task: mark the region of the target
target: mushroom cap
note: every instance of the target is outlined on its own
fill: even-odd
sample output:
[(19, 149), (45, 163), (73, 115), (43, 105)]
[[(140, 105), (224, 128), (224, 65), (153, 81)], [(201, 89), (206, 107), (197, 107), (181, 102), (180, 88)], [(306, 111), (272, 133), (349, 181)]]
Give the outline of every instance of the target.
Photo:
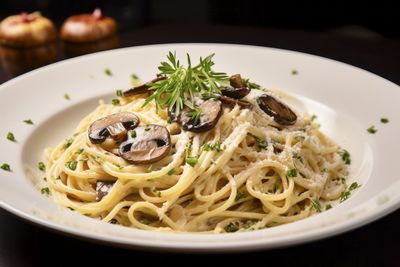
[(157, 77), (150, 81), (143, 84), (129, 89), (123, 92), (123, 96), (126, 97), (140, 94), (147, 93), (151, 93), (155, 91), (149, 90), (148, 90), (151, 86), (154, 83), (158, 81), (166, 79), (166, 76), (162, 75), (157, 75)]
[(128, 112), (119, 112), (99, 119), (93, 122), (90, 126), (88, 130), (88, 136), (92, 144), (98, 144), (104, 142), (106, 138), (111, 136), (114, 140), (119, 141), (123, 140), (126, 137), (128, 130), (135, 128), (139, 123), (139, 118), (135, 114)]
[(292, 125), (296, 123), (297, 117), (295, 113), (285, 104), (281, 102), (272, 96), (267, 94), (262, 94), (257, 100), (257, 102), (260, 108), (267, 114), (272, 117), (278, 123), (282, 125)]
[(245, 100), (231, 98), (231, 97), (224, 96), (220, 96), (218, 99), (224, 104), (230, 107), (230, 108), (234, 108), (235, 105), (239, 105), (241, 109), (251, 109), (253, 105), (249, 102)]
[(230, 87), (224, 87), (226, 88), (221, 88), (221, 93), (224, 97), (225, 96), (235, 99), (240, 99), (244, 97), (250, 93), (250, 89), (246, 87), (236, 87), (238, 88)]
[(119, 151), (119, 155), (126, 160), (131, 163), (138, 164), (148, 164), (156, 162), (167, 156), (169, 153), (171, 148), (171, 144), (170, 135), (166, 127), (158, 125), (150, 124), (151, 125), (141, 126), (137, 127), (134, 131), (134, 135), (132, 131), (127, 140), (120, 145)]
[(69, 42), (78, 43), (90, 42), (95, 41), (112, 36), (116, 32), (117, 28), (117, 24), (115, 20), (109, 17), (102, 16), (100, 11), (100, 13), (97, 8), (93, 14), (85, 14), (75, 15), (70, 17), (65, 20), (61, 28), (60, 36), (62, 40)]
[(13, 47), (28, 47), (40, 45), (56, 40), (56, 29), (52, 22), (48, 19), (44, 17), (38, 12), (35, 12), (30, 14), (24, 13), (17, 15), (10, 16), (1, 21), (0, 26), (0, 42), (1, 44)]
[(237, 88), (245, 87), (245, 84), (244, 84), (240, 74), (237, 74), (233, 75), (229, 78), (230, 84), (232, 87)]
[(200, 102), (199, 106), (197, 107), (201, 109), (201, 113), (199, 121), (196, 125), (192, 118), (189, 114), (190, 111), (187, 110), (182, 112), (179, 119), (182, 125), (182, 128), (187, 131), (198, 132), (204, 132), (209, 130), (213, 128), (217, 123), (223, 111), (221, 101), (216, 99), (212, 98), (205, 101)]

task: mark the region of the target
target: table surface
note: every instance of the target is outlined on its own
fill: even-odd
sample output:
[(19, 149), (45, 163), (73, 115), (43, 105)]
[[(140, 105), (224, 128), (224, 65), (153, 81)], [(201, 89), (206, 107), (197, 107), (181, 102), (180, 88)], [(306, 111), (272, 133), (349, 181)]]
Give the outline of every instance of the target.
[[(288, 31), (264, 28), (255, 28), (220, 26), (184, 25), (158, 25), (142, 28), (132, 32), (120, 34), (120, 47), (160, 43), (185, 42), (204, 42), (248, 44), (281, 48), (299, 51), (327, 57), (351, 64), (375, 73), (400, 85), (400, 41), (381, 38), (357, 38), (335, 33), (316, 33), (297, 31)], [(248, 253), (237, 253), (233, 255), (214, 255), (212, 259), (232, 259), (249, 265), (256, 262), (281, 265), (334, 266), (399, 266), (400, 258), (400, 212), (399, 210), (377, 221), (355, 230), (341, 235), (307, 244), (281, 249)], [(68, 237), (40, 228), (22, 220), (0, 208), (0, 266), (42, 266), (53, 262), (48, 256), (59, 258), (56, 266), (82, 266), (83, 264), (98, 265), (112, 264), (118, 266), (128, 263), (134, 264), (142, 261), (154, 263), (174, 262), (176, 254), (161, 254), (116, 248)], [(179, 262), (195, 259), (197, 263), (209, 264), (210, 260), (206, 255), (181, 254)], [(0, 68), (0, 84), (9, 79), (4, 70)], [(60, 54), (59, 59), (64, 59), (64, 55)]]

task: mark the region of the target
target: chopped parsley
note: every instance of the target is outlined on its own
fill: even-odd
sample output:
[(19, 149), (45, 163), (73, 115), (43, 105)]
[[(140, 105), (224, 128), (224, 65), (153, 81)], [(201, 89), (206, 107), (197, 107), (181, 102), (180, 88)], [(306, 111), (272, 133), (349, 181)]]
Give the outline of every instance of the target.
[(124, 167), (118, 164), (114, 163), (114, 167), (115, 166), (120, 169), (124, 169), (122, 168)]
[(63, 149), (68, 149), (66, 148), (70, 147), (74, 140), (71, 138), (70, 139), (66, 139), (66, 142), (63, 147), (65, 148)]
[(206, 151), (217, 150), (215, 151), (220, 152), (224, 150), (226, 148), (220, 143), (222, 142), (215, 142), (214, 144), (210, 143), (207, 143), (202, 146), (204, 148), (202, 149)]
[(69, 161), (66, 163), (66, 167), (67, 167), (72, 170), (75, 171), (77, 167), (77, 163), (79, 162), (75, 161)]
[(298, 74), (298, 70), (294, 69), (291, 71), (292, 76), (293, 75), (297, 75)]
[(43, 180), (47, 182), (47, 178), (45, 177), (43, 177)]
[(311, 200), (312, 208), (316, 210), (317, 212), (321, 212), (321, 207), (320, 203), (318, 199), (313, 199), (315, 200)]
[(138, 75), (134, 74), (131, 74), (131, 79), (134, 80), (139, 80), (139, 79)]
[(169, 175), (173, 175), (175, 172), (175, 168), (171, 168), (173, 169), (169, 170), (167, 174)]
[(60, 175), (56, 177), (56, 180), (61, 180), (61, 176)]
[(195, 166), (198, 161), (198, 158), (196, 157), (194, 157), (190, 156), (192, 157), (187, 157), (186, 159), (186, 163), (193, 167)]
[(22, 121), (27, 124), (32, 125), (34, 124), (32, 120), (31, 119), (27, 119)]
[(367, 132), (371, 134), (375, 134), (378, 130), (376, 129), (374, 125), (370, 126), (368, 129), (367, 127)]
[(121, 97), (122, 97), (122, 90), (118, 89), (117, 91), (116, 89), (116, 96)]
[(78, 154), (78, 155), (82, 153), (83, 153), (84, 149), (82, 148), (78, 149), (75, 153), (76, 154)]
[(382, 117), (380, 120), (380, 122), (385, 124), (389, 122), (389, 119), (387, 118)]
[(247, 78), (248, 79), (242, 78), (242, 82), (244, 85), (246, 87), (250, 89), (259, 89), (261, 86), (259, 84), (252, 82)]
[(260, 149), (260, 150), (264, 150), (263, 149), (267, 150), (268, 146), (268, 142), (267, 141), (260, 138), (254, 135), (252, 135), (255, 140), (255, 141), (257, 145)]
[(2, 170), (10, 172), (11, 170), (11, 168), (9, 164), (5, 163), (3, 163), (0, 167)]
[(325, 210), (328, 210), (332, 208), (332, 205), (331, 204), (327, 204), (325, 207)]
[(46, 194), (49, 195), (50, 193), (50, 191), (48, 187), (43, 187), (45, 188), (41, 188), (41, 192), (42, 194)]
[(317, 117), (315, 114), (313, 114), (310, 119), (312, 121), (313, 121), (318, 118)]
[(297, 171), (298, 170), (294, 168), (290, 170), (288, 170), (286, 175), (289, 177), (296, 177), (298, 175)]
[(341, 157), (343, 161), (344, 161), (346, 165), (350, 165), (351, 163), (351, 157), (350, 153), (346, 150), (344, 149), (342, 149), (338, 151), (338, 153)]
[(240, 192), (237, 192), (237, 194), (235, 198), (236, 203), (237, 202), (246, 197), (246, 193), (242, 191), (238, 191)]
[(104, 71), (104, 73), (108, 76), (113, 76), (113, 75), (112, 71), (108, 68), (107, 67)]
[(120, 100), (118, 99), (112, 99), (112, 105), (117, 106), (115, 105), (120, 105)]
[(156, 195), (154, 196), (161, 197), (161, 192), (155, 189), (154, 188), (153, 193)]
[(143, 217), (141, 218), (140, 218), (139, 222), (143, 224), (148, 225), (150, 224), (150, 220), (148, 218), (144, 217)]
[(69, 100), (70, 100), (70, 97), (68, 93), (65, 93), (64, 95), (64, 99)]
[(298, 161), (303, 162), (302, 157), (296, 152), (295, 151), (292, 155), (292, 158), (295, 159), (300, 160)]
[(137, 136), (137, 134), (135, 130), (131, 131), (131, 136), (132, 138), (136, 138)]
[(38, 169), (42, 171), (45, 171), (46, 169), (46, 167), (44, 163), (43, 162), (39, 162), (38, 165)]
[(236, 224), (231, 222), (231, 223), (228, 224), (225, 228), (226, 232), (231, 232), (229, 233), (235, 232), (239, 230), (239, 226)]
[(354, 182), (348, 187), (349, 188), (345, 190), (341, 193), (340, 198), (340, 202), (342, 202), (348, 199), (353, 191), (361, 186), (356, 182)]
[(8, 132), (7, 137), (8, 140), (13, 142), (17, 141), (16, 140), (13, 133), (12, 132)]

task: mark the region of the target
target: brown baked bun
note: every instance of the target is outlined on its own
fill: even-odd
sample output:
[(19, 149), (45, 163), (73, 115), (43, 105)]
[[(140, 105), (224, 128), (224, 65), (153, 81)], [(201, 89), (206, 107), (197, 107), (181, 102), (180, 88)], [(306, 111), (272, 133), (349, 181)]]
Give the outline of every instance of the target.
[(28, 47), (45, 44), (55, 40), (57, 35), (56, 33), (56, 29), (51, 21), (45, 17), (41, 16), (40, 12), (35, 12), (30, 14), (26, 13), (21, 13), (20, 15), (16, 15), (10, 16), (4, 19), (0, 24), (0, 43), (7, 46), (16, 47)]
[(101, 10), (97, 8), (92, 14), (82, 14), (69, 17), (62, 25), (60, 35), (61, 39), (67, 42), (80, 43), (97, 41), (111, 36), (116, 33), (117, 25), (115, 20), (109, 17), (103, 16)]

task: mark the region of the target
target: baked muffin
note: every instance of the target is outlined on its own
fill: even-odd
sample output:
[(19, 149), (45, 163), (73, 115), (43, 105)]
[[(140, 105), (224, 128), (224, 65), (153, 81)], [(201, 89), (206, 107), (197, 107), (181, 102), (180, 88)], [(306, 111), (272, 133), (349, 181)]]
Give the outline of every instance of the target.
[(12, 47), (28, 47), (46, 44), (55, 40), (57, 35), (56, 33), (56, 29), (51, 21), (45, 17), (41, 16), (40, 12), (36, 12), (29, 14), (24, 12), (19, 15), (10, 16), (4, 19), (0, 24), (0, 44)]
[(117, 27), (115, 20), (109, 17), (103, 16), (101, 10), (97, 7), (92, 14), (85, 14), (75, 15), (68, 18), (66, 20), (62, 25), (60, 35), (62, 40), (73, 43), (81, 43), (98, 41), (106, 38), (110, 37), (115, 34)]

